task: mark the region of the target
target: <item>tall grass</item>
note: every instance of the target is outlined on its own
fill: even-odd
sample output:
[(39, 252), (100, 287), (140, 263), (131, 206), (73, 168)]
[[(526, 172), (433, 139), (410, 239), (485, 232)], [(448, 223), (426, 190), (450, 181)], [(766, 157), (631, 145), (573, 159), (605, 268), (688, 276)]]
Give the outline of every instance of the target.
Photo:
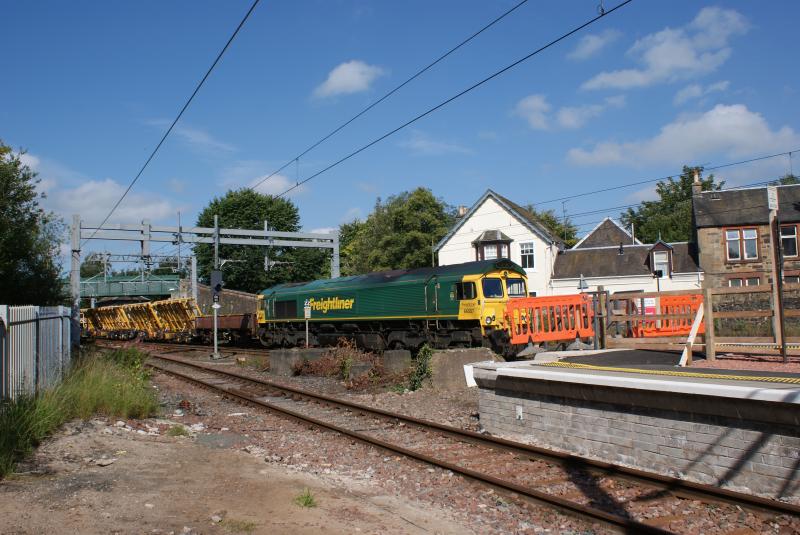
[(135, 349), (125, 349), (105, 352), (98, 351), (82, 355), (61, 384), (34, 397), (24, 396), (12, 401), (0, 402), (0, 478), (13, 470), (15, 463), (31, 453), (36, 446), (66, 421), (76, 418), (87, 419), (98, 414), (110, 417), (129, 418), (140, 418), (157, 414), (158, 402), (148, 383), (148, 375), (143, 368), (145, 354)]

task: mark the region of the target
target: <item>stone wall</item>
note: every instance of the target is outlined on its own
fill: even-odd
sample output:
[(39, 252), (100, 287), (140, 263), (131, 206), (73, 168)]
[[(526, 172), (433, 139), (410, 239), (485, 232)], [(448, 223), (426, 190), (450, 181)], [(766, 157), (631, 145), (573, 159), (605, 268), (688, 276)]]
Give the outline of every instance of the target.
[(481, 388), (479, 397), (480, 419), (484, 428), (492, 434), (580, 455), (701, 482), (775, 497), (796, 495), (800, 486), (800, 428), (796, 425), (785, 425), (698, 413), (623, 405), (537, 393)]

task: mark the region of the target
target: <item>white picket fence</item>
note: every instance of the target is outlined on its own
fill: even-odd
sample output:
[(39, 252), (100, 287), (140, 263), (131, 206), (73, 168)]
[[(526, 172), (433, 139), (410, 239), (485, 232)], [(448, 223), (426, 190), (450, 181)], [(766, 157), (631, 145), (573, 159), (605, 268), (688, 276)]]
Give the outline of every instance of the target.
[(0, 399), (13, 399), (21, 395), (31, 395), (58, 383), (69, 368), (71, 355), (70, 324), (70, 308), (61, 306), (49, 307), (0, 305)]

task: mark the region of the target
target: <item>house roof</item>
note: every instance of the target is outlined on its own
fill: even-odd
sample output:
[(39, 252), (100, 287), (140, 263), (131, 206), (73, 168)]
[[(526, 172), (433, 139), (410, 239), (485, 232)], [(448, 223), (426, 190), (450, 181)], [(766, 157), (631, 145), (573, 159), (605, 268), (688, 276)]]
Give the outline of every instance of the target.
[(509, 242), (514, 241), (510, 237), (498, 230), (486, 230), (479, 235), (475, 240), (473, 240), (472, 244), (487, 242)]
[[(693, 208), (697, 228), (732, 226), (769, 223), (769, 213), (766, 187), (721, 191), (709, 191), (693, 196)], [(800, 185), (778, 186), (779, 208), (780, 216), (782, 221), (800, 221)]]
[(620, 224), (608, 216), (596, 226), (578, 242), (573, 247), (573, 249), (594, 247), (613, 246), (617, 246), (620, 244), (643, 244), (638, 240), (634, 240), (629, 232), (623, 228)]
[[(620, 246), (571, 249), (567, 250), (557, 255), (554, 266), (553, 279), (566, 279), (583, 277), (611, 277), (618, 276), (651, 275), (652, 271), (649, 264), (649, 255), (654, 246), (653, 244), (622, 246), (623, 254), (619, 254)], [(689, 244), (685, 242), (667, 244), (672, 248), (672, 273), (693, 273), (702, 271), (694, 260), (689, 248)]]
[(532, 232), (544, 240), (553, 243), (562, 244), (563, 242), (558, 238), (553, 236), (545, 226), (529, 211), (517, 204), (489, 189), (488, 189), (470, 208), (464, 216), (460, 218), (442, 239), (436, 244), (435, 251), (439, 251), (487, 199), (491, 198), (518, 220), (527, 228)]

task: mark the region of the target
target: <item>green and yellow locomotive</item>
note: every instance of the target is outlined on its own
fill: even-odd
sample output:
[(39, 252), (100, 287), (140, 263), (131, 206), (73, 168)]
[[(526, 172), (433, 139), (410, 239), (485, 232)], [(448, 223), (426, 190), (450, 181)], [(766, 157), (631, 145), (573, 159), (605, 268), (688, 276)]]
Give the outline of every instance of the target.
[(415, 349), (426, 343), (437, 348), (486, 346), (501, 354), (508, 354), (511, 350), (504, 315), (505, 305), (509, 298), (527, 296), (527, 284), (524, 269), (505, 258), (436, 267), (405, 270), (396, 270), (302, 283), (282, 284), (260, 292), (258, 313), (259, 335), (262, 344), (269, 347), (288, 347), (305, 345), (306, 336), (304, 308), (309, 307), (309, 343), (315, 346), (335, 345), (342, 336), (354, 340), (360, 347), (375, 351), (404, 348)]

